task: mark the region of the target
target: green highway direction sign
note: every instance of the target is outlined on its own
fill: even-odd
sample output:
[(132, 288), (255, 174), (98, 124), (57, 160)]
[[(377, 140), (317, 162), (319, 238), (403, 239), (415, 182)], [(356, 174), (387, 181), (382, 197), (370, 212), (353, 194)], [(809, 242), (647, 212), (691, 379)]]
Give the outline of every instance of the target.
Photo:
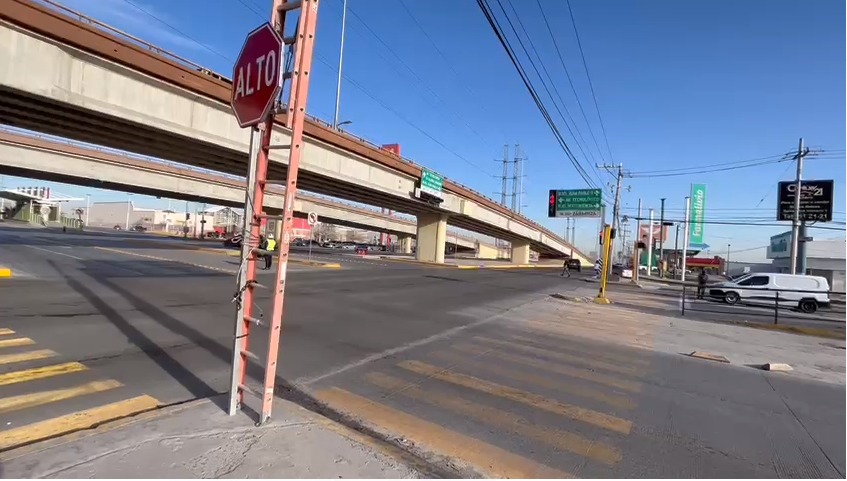
[(422, 173), (420, 187), (421, 191), (434, 197), (443, 198), (442, 190), (443, 186), (443, 177), (431, 171), (422, 168)]
[(548, 217), (600, 217), (602, 206), (602, 189), (577, 189), (575, 190), (550, 190), (548, 202)]

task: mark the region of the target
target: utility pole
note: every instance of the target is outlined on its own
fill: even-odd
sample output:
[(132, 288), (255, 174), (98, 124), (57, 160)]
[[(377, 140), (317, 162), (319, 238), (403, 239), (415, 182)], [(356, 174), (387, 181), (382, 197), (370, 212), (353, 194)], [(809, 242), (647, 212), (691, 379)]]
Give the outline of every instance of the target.
[(678, 271), (679, 259), (679, 235), (680, 225), (678, 222), (675, 227), (675, 233), (674, 256), (673, 276), (675, 279)]
[[(624, 175), (623, 167), (622, 164), (617, 164), (617, 173), (613, 174), (616, 178), (615, 193), (612, 216), (611, 223), (612, 229), (609, 231), (613, 233), (620, 228), (620, 210), (621, 192)], [(604, 242), (609, 244), (609, 251), (610, 255), (614, 253), (613, 242), (614, 244), (614, 235), (610, 235), (608, 239), (604, 239)], [(596, 167), (600, 168), (604, 168), (607, 172), (611, 173), (615, 166), (607, 165), (603, 164)], [(611, 266), (605, 265), (602, 267), (609, 272), (611, 272)]]
[(727, 245), (726, 270), (726, 272), (725, 272), (727, 276), (730, 276), (730, 259), (731, 245), (729, 242)]
[(804, 148), (804, 139), (800, 137), (799, 142), (797, 155), (793, 158), (797, 161), (796, 171), (795, 192), (793, 215), (792, 220), (792, 229), (790, 255), (790, 274), (797, 274), (798, 266), (802, 268), (800, 274), (805, 274), (806, 269), (805, 252), (805, 247), (801, 238), (806, 236), (804, 220), (801, 225), (800, 216), (800, 211), (802, 183), (803, 158), (809, 153), (809, 149)]
[(652, 273), (653, 259), (653, 247), (654, 237), (653, 233), (654, 221), (654, 211), (651, 207), (649, 210), (648, 241), (647, 246), (648, 253), (647, 256), (647, 274), (649, 277)]
[(496, 161), (502, 162), (501, 190), (500, 193), (501, 201), (501, 205), (506, 206), (507, 193), (508, 187), (508, 175), (509, 153), (509, 145), (505, 143), (503, 158)]
[(685, 196), (685, 209), (683, 229), (683, 239), (681, 269), (681, 280), (685, 281), (686, 274), (687, 254), (690, 238), (689, 222), (690, 212), (690, 196)]
[(666, 198), (661, 198), (660, 215), (659, 247), (659, 276), (663, 278), (664, 276), (664, 240), (665, 228), (664, 224), (665, 214), (665, 204)]
[(520, 144), (515, 145), (514, 155), (512, 179), (511, 209), (514, 212), (519, 212), (518, 192), (520, 188), (519, 183), (519, 175), (521, 158), (520, 157)]

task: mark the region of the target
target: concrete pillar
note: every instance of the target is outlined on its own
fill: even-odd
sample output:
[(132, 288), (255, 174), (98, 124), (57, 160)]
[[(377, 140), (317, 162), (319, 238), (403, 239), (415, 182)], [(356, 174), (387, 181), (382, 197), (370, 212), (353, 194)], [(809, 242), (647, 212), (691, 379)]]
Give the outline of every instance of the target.
[(511, 262), (514, 264), (529, 264), (530, 260), (530, 245), (529, 241), (522, 241), (524, 240), (516, 241), (511, 241)]
[(400, 238), (400, 252), (404, 254), (412, 254), (412, 236), (405, 236)]
[(447, 222), (447, 215), (435, 213), (433, 214), (421, 214), (417, 216), (417, 236), (416, 259), (420, 261), (439, 263), (444, 263), (444, 255), (446, 238)]

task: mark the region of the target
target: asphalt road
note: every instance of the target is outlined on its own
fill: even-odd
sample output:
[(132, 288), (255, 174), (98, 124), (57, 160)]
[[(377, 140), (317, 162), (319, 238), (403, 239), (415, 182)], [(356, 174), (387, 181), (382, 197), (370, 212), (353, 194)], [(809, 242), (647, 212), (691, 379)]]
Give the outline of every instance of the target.
[[(556, 270), (460, 270), (363, 259), (323, 252), (343, 265), (337, 270), (292, 265), (280, 351), (278, 394), (417, 453), (425, 459), (435, 475), (468, 475), (473, 471), (493, 476), (666, 477), (845, 477), (845, 388), (573, 337), (566, 332), (537, 328), (525, 307), (551, 293), (584, 290), (586, 284), (578, 278), (562, 279)], [(27, 274), (0, 282), (0, 450), (23, 441), (32, 433), (49, 433), (59, 417), (148, 396), (160, 404), (172, 404), (228, 390), (234, 309), (231, 301), (235, 287), (229, 256), (180, 249), (162, 238), (161, 244), (133, 244), (138, 235), (78, 234), (0, 226), (0, 262)], [(267, 337), (257, 329), (252, 350), (263, 352)], [(257, 306), (269, 310), (268, 294), (261, 294)], [(249, 372), (253, 386), (263, 373), (253, 367)], [(447, 463), (442, 456), (452, 455), (461, 461)]]

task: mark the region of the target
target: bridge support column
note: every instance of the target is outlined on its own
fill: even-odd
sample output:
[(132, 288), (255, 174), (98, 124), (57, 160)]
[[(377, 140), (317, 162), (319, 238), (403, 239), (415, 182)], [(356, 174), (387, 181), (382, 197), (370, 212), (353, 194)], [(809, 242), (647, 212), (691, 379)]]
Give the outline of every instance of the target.
[(530, 245), (529, 241), (511, 241), (511, 262), (514, 264), (529, 264), (530, 260)]
[(404, 254), (412, 254), (412, 236), (405, 236), (400, 238), (400, 252)]
[(417, 236), (416, 259), (420, 261), (439, 263), (444, 263), (447, 222), (447, 215), (435, 213), (436, 214), (421, 214), (417, 216)]

